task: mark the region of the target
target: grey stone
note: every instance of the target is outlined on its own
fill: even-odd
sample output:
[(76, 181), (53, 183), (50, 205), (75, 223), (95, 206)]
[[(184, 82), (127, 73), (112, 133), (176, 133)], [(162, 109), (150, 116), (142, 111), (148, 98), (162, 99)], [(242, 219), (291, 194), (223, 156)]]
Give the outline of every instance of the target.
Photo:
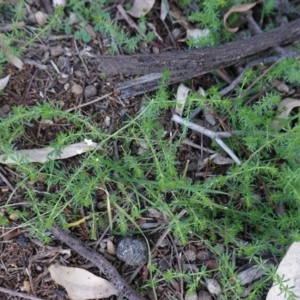
[(132, 266), (145, 264), (147, 261), (147, 254), (148, 254), (146, 242), (143, 239), (131, 236), (128, 236), (121, 239), (117, 247), (117, 251), (116, 254), (119, 259), (125, 262), (129, 265), (133, 265)]
[(210, 294), (219, 295), (221, 294), (222, 290), (220, 285), (217, 280), (213, 279), (207, 279), (206, 281), (208, 292), (209, 290)]
[(185, 295), (185, 300), (197, 300), (197, 294), (195, 293), (190, 295)]
[(8, 105), (6, 104), (1, 107), (0, 108), (0, 118), (7, 118), (8, 116), (8, 114), (11, 109), (12, 108)]
[(97, 95), (97, 90), (95, 86), (93, 85), (89, 85), (85, 87), (84, 92), (84, 96), (87, 98), (89, 98)]
[[(300, 255), (299, 257), (300, 251), (300, 242), (294, 242), (290, 247), (282, 260), (279, 265), (276, 273), (280, 278), (284, 278), (283, 286), (289, 286), (289, 290), (295, 294), (295, 299), (300, 299)], [(286, 299), (285, 293), (281, 293), (280, 286), (274, 282), (272, 287), (269, 291), (266, 300), (282, 300)]]
[(186, 250), (184, 253), (185, 259), (188, 261), (195, 261), (196, 259), (196, 253), (194, 251), (190, 250)]
[(212, 300), (212, 298), (210, 294), (208, 292), (204, 291), (200, 291), (198, 294), (198, 300)]

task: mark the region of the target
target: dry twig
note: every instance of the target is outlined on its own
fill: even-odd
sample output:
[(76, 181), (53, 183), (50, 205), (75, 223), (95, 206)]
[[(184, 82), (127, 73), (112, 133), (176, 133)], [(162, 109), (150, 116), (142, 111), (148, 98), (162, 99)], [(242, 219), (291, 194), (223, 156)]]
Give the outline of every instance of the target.
[(240, 166), (241, 162), (238, 158), (233, 152), (220, 138), (223, 137), (228, 137), (232, 136), (232, 134), (228, 132), (214, 132), (196, 124), (183, 119), (177, 115), (173, 115), (172, 120), (173, 121), (179, 124), (186, 126), (191, 129), (201, 133), (209, 137), (213, 140), (215, 140), (224, 151)]
[(14, 291), (1, 287), (0, 288), (0, 292), (14, 296), (19, 297), (22, 299), (37, 300), (44, 300), (42, 299), (37, 297), (31, 296), (25, 293), (22, 293)]
[(113, 94), (112, 92), (107, 94), (106, 94), (93, 100), (89, 102), (85, 103), (79, 105), (66, 110), (68, 112), (75, 110), (79, 108), (87, 106), (102, 100)]

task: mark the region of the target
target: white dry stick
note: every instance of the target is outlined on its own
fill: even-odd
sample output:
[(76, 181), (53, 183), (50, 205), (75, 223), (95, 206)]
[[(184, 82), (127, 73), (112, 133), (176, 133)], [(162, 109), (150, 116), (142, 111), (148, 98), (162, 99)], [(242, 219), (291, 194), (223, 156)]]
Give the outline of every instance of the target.
[(68, 112), (70, 112), (79, 108), (87, 106), (102, 100), (108, 97), (113, 94), (113, 92), (109, 92), (111, 93), (108, 93), (91, 101), (86, 103), (83, 103), (79, 105), (66, 110)]
[(222, 147), (224, 151), (226, 151), (229, 156), (240, 166), (241, 162), (238, 158), (232, 151), (220, 138), (225, 137), (231, 137), (232, 135), (231, 133), (227, 132), (214, 132), (194, 123), (188, 121), (183, 119), (177, 115), (173, 115), (171, 120), (179, 124), (186, 126), (191, 129), (201, 133), (209, 137), (213, 140), (214, 140)]
[(219, 146), (223, 148), (224, 152), (225, 150), (229, 156), (239, 165), (241, 164), (241, 161), (239, 159), (233, 152), (220, 138), (216, 138), (215, 140), (219, 145)]
[(191, 122), (183, 119), (179, 116), (177, 115), (173, 115), (172, 117), (172, 121), (185, 126), (191, 129), (201, 133), (209, 137), (214, 140), (217, 138), (227, 137), (231, 137), (232, 135), (231, 133), (227, 132), (216, 132), (209, 130), (204, 127)]

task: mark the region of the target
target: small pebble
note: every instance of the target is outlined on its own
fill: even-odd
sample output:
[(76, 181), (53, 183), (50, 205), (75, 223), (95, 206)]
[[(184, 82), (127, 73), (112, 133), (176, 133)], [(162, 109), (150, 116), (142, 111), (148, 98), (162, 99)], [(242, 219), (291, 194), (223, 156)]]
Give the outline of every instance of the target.
[(2, 112), (7, 113), (11, 110), (11, 107), (8, 105), (6, 104), (4, 105), (0, 108)]
[(210, 294), (208, 292), (204, 291), (200, 291), (198, 294), (198, 300), (212, 300), (212, 298)]
[(159, 48), (154, 46), (152, 48), (152, 52), (155, 54), (159, 54), (160, 52)]
[(28, 245), (28, 240), (25, 236), (24, 234), (20, 234), (17, 238), (16, 240), (17, 244), (21, 246), (25, 246)]
[(134, 266), (138, 265), (142, 265), (146, 263), (148, 254), (146, 242), (142, 239), (131, 236), (128, 236), (121, 239), (117, 247), (117, 251), (116, 254), (119, 259), (125, 262), (129, 265)]
[(82, 71), (78, 70), (77, 69), (74, 73), (78, 79), (79, 78), (80, 78), (84, 76), (84, 73)]
[(204, 266), (205, 265), (210, 269), (216, 269), (218, 266), (215, 260), (214, 259), (211, 259), (203, 261)]
[(209, 290), (210, 294), (218, 295), (222, 293), (221, 287), (217, 280), (213, 279), (207, 279), (206, 281), (208, 292)]
[(190, 295), (185, 295), (185, 300), (197, 300), (197, 295), (198, 294), (194, 293)]
[(210, 259), (210, 253), (207, 251), (199, 251), (197, 255), (197, 259), (198, 259), (202, 261)]
[(96, 96), (97, 92), (97, 90), (95, 86), (93, 85), (89, 85), (85, 87), (84, 91), (84, 95), (86, 98), (90, 98), (94, 96)]
[(184, 256), (185, 260), (190, 261), (195, 261), (196, 259), (196, 255), (194, 251), (190, 250), (186, 250), (185, 252), (184, 250)]
[(173, 29), (171, 33), (174, 40), (176, 40), (180, 38), (181, 34), (181, 30), (178, 28), (174, 28), (176, 29)]
[(52, 57), (56, 57), (62, 55), (64, 53), (64, 49), (60, 46), (55, 46), (57, 47), (51, 47), (50, 49), (50, 53)]
[(83, 91), (83, 89), (80, 85), (76, 84), (74, 84), (73, 83), (72, 88), (71, 90), (73, 94), (77, 95), (81, 95)]

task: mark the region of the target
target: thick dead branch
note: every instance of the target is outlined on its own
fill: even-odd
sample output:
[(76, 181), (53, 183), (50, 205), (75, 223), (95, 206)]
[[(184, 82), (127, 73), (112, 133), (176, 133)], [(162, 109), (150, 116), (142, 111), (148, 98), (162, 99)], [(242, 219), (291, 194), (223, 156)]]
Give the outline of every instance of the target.
[(177, 52), (168, 52), (160, 54), (142, 54), (138, 55), (102, 56), (98, 58), (99, 64), (98, 68), (102, 73), (109, 74), (144, 75), (156, 73), (156, 76), (150, 77), (145, 77), (145, 80), (152, 79), (145, 84), (136, 84), (136, 82), (120, 84), (115, 88), (126, 95), (125, 99), (129, 94), (132, 96), (154, 90), (158, 88), (161, 81), (157, 73), (161, 73), (166, 70), (170, 71), (170, 75), (169, 84), (171, 84), (195, 77), (209, 72), (213, 70), (226, 67), (234, 64), (244, 59), (247, 59), (278, 46), (283, 46), (294, 42), (300, 40), (300, 18), (291, 23), (246, 39), (236, 41), (216, 47), (209, 47), (193, 50)]

